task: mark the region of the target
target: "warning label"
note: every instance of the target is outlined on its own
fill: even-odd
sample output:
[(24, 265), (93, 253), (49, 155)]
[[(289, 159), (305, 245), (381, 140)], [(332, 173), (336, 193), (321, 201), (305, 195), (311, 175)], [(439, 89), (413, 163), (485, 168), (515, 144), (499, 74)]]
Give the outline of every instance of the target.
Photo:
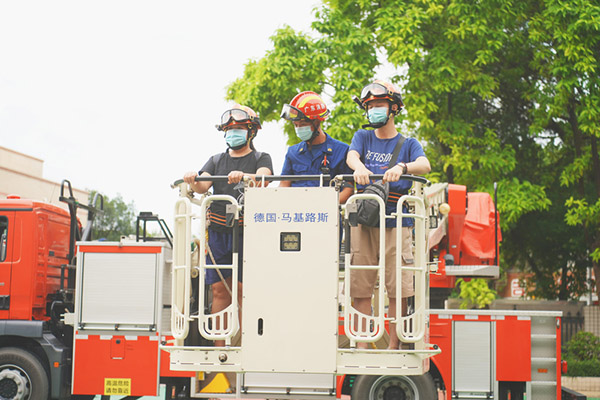
[(105, 378), (104, 383), (104, 395), (131, 395), (131, 379), (117, 378)]

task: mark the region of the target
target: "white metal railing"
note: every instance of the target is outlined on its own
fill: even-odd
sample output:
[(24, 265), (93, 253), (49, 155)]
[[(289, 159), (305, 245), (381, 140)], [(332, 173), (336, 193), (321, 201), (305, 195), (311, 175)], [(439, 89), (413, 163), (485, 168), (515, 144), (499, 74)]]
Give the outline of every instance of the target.
[[(198, 269), (199, 274), (198, 285), (199, 309), (197, 318), (198, 320), (198, 330), (203, 337), (209, 340), (225, 340), (226, 347), (230, 345), (232, 337), (236, 334), (239, 328), (238, 299), (238, 250), (234, 248), (232, 254), (232, 264), (228, 265), (209, 265), (206, 261), (206, 238), (201, 238), (199, 247), (200, 253)], [(207, 269), (229, 269), (232, 271), (231, 304), (221, 311), (209, 314), (205, 314), (205, 273)], [(213, 201), (225, 201), (234, 205), (235, 212), (234, 217), (234, 223), (238, 223), (240, 207), (236, 199), (228, 195), (212, 195), (204, 198), (200, 206), (199, 223), (199, 228), (200, 232), (204, 233), (206, 228), (207, 214), (208, 208)], [(234, 232), (234, 242), (238, 240)], [(242, 242), (237, 244), (241, 246)]]
[[(424, 188), (425, 207), (426, 207), (430, 223), (434, 222), (433, 226), (429, 226), (428, 237), (428, 251), (439, 243), (446, 235), (447, 231), (448, 216), (449, 206), (442, 210), (441, 205), (447, 203), (447, 197), (448, 183), (436, 183)], [(437, 270), (437, 263), (433, 268)]]
[[(234, 205), (235, 212), (234, 219), (238, 220), (240, 207), (233, 197), (226, 195), (216, 195), (204, 196), (200, 199), (190, 198), (188, 184), (180, 183), (180, 195), (175, 205), (172, 277), (171, 306), (171, 330), (178, 346), (182, 345), (189, 332), (189, 323), (194, 319), (198, 319), (198, 328), (203, 337), (210, 340), (225, 340), (228, 347), (239, 328), (238, 313), (239, 306), (237, 301), (238, 291), (237, 281), (238, 277), (238, 251), (233, 252), (232, 265), (208, 265), (206, 261), (206, 239), (204, 233), (206, 229), (207, 209), (213, 201), (225, 201)], [(232, 304), (225, 309), (219, 312), (211, 314), (205, 314), (205, 271), (211, 268), (228, 269), (232, 270)], [(198, 221), (198, 228), (203, 237), (199, 240), (199, 265), (193, 270), (192, 263), (192, 252), (190, 246), (193, 241), (192, 227), (194, 219)], [(198, 316), (190, 315), (191, 301), (191, 284), (193, 276), (198, 276)], [(192, 204), (200, 206), (200, 214), (196, 215), (192, 211)]]
[[(350, 347), (355, 347), (357, 342), (375, 342), (381, 338), (385, 330), (385, 315), (384, 311), (385, 301), (383, 285), (380, 285), (378, 304), (378, 309), (375, 315), (367, 315), (355, 309), (352, 305), (351, 301), (352, 297), (350, 291), (351, 275), (351, 271), (364, 270), (376, 270), (378, 273), (378, 281), (384, 280), (385, 274), (385, 229), (379, 229), (379, 261), (378, 265), (351, 265), (348, 255), (345, 258), (344, 286), (347, 292), (346, 293), (344, 305), (344, 327), (346, 335), (350, 341)], [(379, 205), (380, 214), (379, 217), (379, 227), (385, 227), (385, 204), (382, 198), (374, 194), (353, 194), (343, 207), (346, 211), (349, 205), (359, 200), (376, 200)], [(344, 218), (349, 219), (349, 212), (344, 212)], [(350, 245), (348, 240), (346, 246)]]
[(424, 188), (425, 196), (425, 201), (426, 207), (438, 206), (439, 205), (446, 202), (446, 191), (448, 187), (448, 183), (435, 183), (430, 186)]
[(190, 199), (186, 197), (180, 197), (176, 202), (175, 208), (174, 227), (173, 255), (172, 278), (171, 305), (171, 333), (181, 346), (188, 334), (190, 314), (191, 271), (191, 253), (189, 248), (192, 240), (191, 230), (192, 212), (192, 205)]
[[(428, 278), (428, 266), (426, 258), (427, 253), (426, 232), (425, 222), (427, 217), (425, 204), (422, 197), (411, 195), (403, 195), (398, 201), (396, 214), (398, 231), (396, 239), (396, 286), (397, 298), (402, 299), (402, 271), (412, 271), (415, 275), (415, 282), (414, 311), (411, 315), (397, 317), (397, 323), (396, 328), (399, 339), (403, 342), (413, 343), (423, 340), (425, 334), (428, 315), (428, 298), (427, 294)], [(401, 229), (403, 218), (415, 218), (415, 237), (414, 260), (413, 266), (406, 266), (402, 260), (403, 246)], [(414, 213), (403, 213), (403, 205), (408, 202), (412, 203), (414, 207)], [(415, 183), (415, 192), (422, 195), (422, 183)]]

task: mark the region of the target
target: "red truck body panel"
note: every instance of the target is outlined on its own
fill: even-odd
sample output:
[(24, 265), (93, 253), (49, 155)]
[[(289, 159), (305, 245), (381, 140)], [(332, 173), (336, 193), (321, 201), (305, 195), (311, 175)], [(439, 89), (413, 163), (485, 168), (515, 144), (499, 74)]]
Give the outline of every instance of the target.
[(501, 240), (501, 232), (499, 226), (495, 219), (498, 218), (492, 198), (488, 193), (467, 193), (467, 187), (462, 185), (448, 184), (447, 191), (447, 203), (451, 207), (447, 217), (448, 221), (445, 236), (435, 249), (438, 254), (438, 272), (430, 276), (430, 288), (455, 288), (457, 276), (447, 274), (445, 255), (452, 255), (454, 265), (497, 265), (495, 243), (496, 245), (496, 233), (498, 244)]
[[(46, 321), (52, 319), (48, 314), (48, 304), (56, 299), (56, 294), (61, 288), (62, 278), (66, 289), (69, 268), (62, 268), (65, 276), (61, 277), (61, 266), (70, 264), (69, 253), (71, 230), (71, 217), (69, 211), (46, 203), (11, 196), (7, 199), (0, 201), (0, 233), (6, 232), (6, 253), (0, 263), (0, 320)], [(160, 334), (156, 332), (139, 335), (134, 333), (117, 335), (89, 334), (76, 333), (73, 348), (72, 369), (64, 375), (73, 375), (73, 394), (109, 394), (138, 396), (158, 394), (159, 371), (170, 377), (193, 377), (194, 373), (169, 370), (169, 353), (159, 350)], [(81, 245), (81, 250), (89, 253), (100, 252), (109, 252), (113, 254), (144, 253), (160, 254), (162, 247), (100, 246), (96, 244)]]
[(73, 373), (73, 394), (108, 394), (136, 396), (158, 396), (159, 342), (159, 335), (142, 336), (88, 335), (77, 335), (75, 341)]
[(0, 286), (0, 295), (10, 296), (10, 309), (0, 311), (0, 318), (15, 320), (47, 320), (46, 307), (48, 295), (56, 292), (60, 287), (60, 266), (68, 263), (70, 220), (68, 212), (56, 206), (30, 200), (15, 199), (0, 200), (0, 213), (8, 218), (8, 248), (6, 260), (0, 263), (0, 281), (5, 284)]
[(560, 350), (561, 342), (560, 317), (551, 312), (499, 310), (431, 310), (430, 319), (430, 342), (439, 346), (442, 352), (431, 359), (441, 376), (446, 388), (446, 399), (450, 400), (455, 389), (455, 371), (457, 359), (466, 357), (473, 359), (473, 354), (454, 353), (457, 342), (475, 340), (475, 337), (458, 337), (454, 330), (454, 323), (473, 323), (490, 324), (492, 334), (491, 345), (493, 371), (492, 382), (530, 382), (536, 398), (535, 387), (541, 383), (548, 385), (550, 390), (556, 390), (556, 398), (560, 398), (561, 390), (561, 357)]
[(498, 381), (531, 381), (531, 322), (528, 320), (520, 320), (516, 317), (508, 316), (503, 320), (496, 320), (496, 377)]

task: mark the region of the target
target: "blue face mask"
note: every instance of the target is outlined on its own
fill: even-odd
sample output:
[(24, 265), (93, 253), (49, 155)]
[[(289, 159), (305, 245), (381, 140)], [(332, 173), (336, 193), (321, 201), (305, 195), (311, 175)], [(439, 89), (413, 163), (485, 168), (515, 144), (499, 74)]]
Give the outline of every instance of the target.
[(247, 136), (248, 132), (243, 129), (231, 129), (226, 132), (225, 138), (226, 142), (230, 148), (234, 148), (242, 146), (246, 144), (247, 140)]
[(388, 118), (388, 108), (386, 107), (376, 107), (369, 109), (367, 114), (369, 122), (373, 124), (384, 123), (385, 123)]
[(310, 140), (313, 134), (313, 130), (312, 126), (304, 126), (300, 127), (295, 127), (296, 135), (303, 141), (305, 141)]

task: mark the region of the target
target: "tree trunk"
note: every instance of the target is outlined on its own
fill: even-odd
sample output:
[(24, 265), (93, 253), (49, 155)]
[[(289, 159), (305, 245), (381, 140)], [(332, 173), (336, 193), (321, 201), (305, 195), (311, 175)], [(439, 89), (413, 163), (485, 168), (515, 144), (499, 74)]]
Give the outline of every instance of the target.
[(600, 198), (600, 157), (598, 149), (597, 140), (596, 136), (590, 136), (591, 144), (592, 167), (593, 166), (592, 172), (596, 189), (596, 195)]
[[(453, 165), (450, 164), (447, 169), (446, 171), (447, 181), (449, 183), (454, 183), (454, 178)], [(447, 98), (447, 107), (449, 119), (451, 120), (452, 114), (452, 93), (448, 93)], [(451, 154), (451, 150), (449, 146), (448, 146), (441, 142), (441, 146), (443, 154), (447, 156)]]
[[(584, 136), (578, 126), (577, 116), (575, 112), (575, 101), (573, 98), (568, 106), (569, 118), (569, 122), (572, 128), (574, 143), (576, 157), (580, 157), (582, 153), (582, 149), (584, 140)], [(596, 192), (600, 197), (600, 160), (598, 160), (598, 152), (596, 138), (591, 136), (592, 164), (593, 169), (592, 174), (596, 188)], [(593, 252), (600, 244), (600, 240), (598, 239), (599, 233), (595, 232), (591, 234), (590, 233), (587, 221), (583, 222), (584, 239), (589, 252)], [(600, 285), (598, 281), (600, 270), (598, 263), (592, 261), (592, 265), (596, 277), (595, 292), (600, 298)], [(579, 180), (577, 185), (580, 199), (585, 199), (585, 180), (583, 176)]]
[[(600, 199), (600, 155), (598, 150), (597, 139), (595, 136), (591, 136), (591, 142), (593, 174), (596, 188), (596, 194)], [(594, 272), (595, 280), (595, 292), (600, 298), (600, 263), (593, 261), (592, 263)], [(600, 233), (596, 230), (595, 234), (596, 238), (594, 246), (592, 250), (596, 248), (600, 247)]]
[[(581, 157), (582, 153), (583, 140), (583, 136), (579, 129), (578, 124), (577, 116), (575, 112), (575, 99), (572, 98), (568, 105), (569, 121), (573, 135), (575, 154), (577, 158)], [(584, 179), (582, 176), (577, 183), (578, 193), (580, 198), (584, 198), (585, 194), (584, 183)]]
[(559, 300), (568, 300), (569, 298), (568, 287), (568, 269), (566, 265), (562, 267), (561, 274), (561, 282), (560, 284), (558, 296)]
[(595, 287), (592, 287), (592, 289), (595, 289), (595, 293), (600, 296), (600, 266), (597, 262), (593, 262), (593, 268), (595, 280)]

